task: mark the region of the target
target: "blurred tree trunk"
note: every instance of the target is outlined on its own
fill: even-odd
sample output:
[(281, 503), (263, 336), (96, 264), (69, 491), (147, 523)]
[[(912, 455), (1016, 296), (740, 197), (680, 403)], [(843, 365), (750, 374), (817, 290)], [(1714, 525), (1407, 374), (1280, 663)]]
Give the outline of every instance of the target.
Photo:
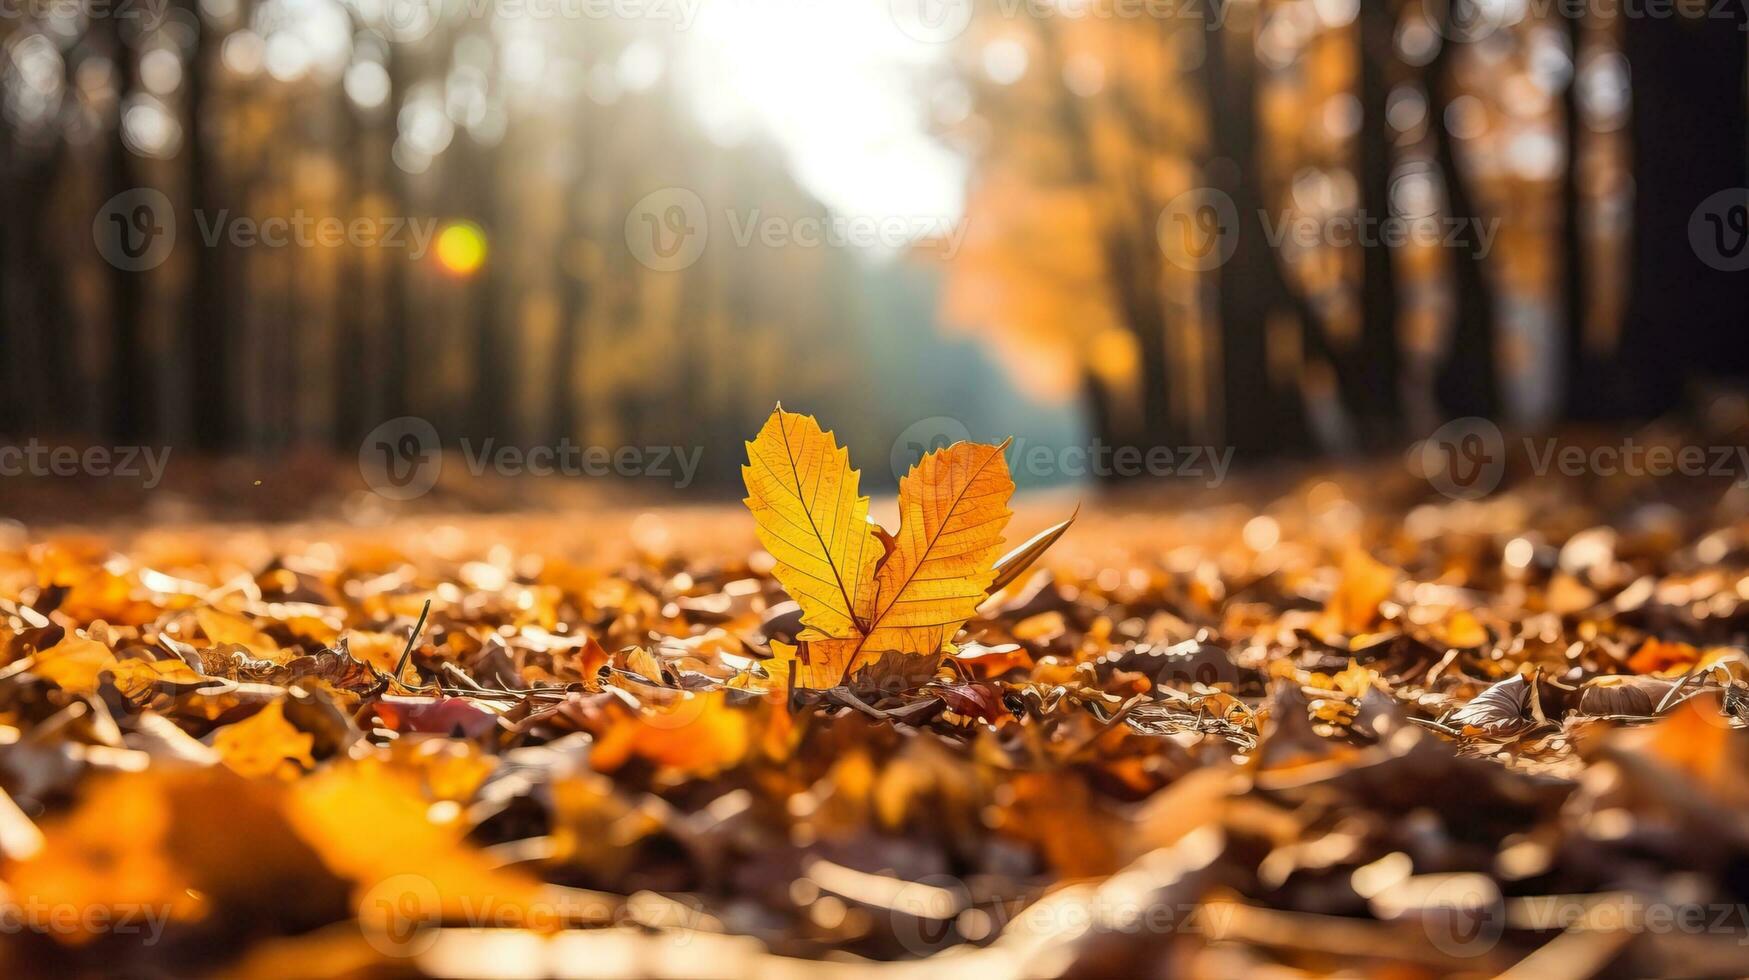
[[(233, 342), (234, 328), (225, 299), (233, 274), (226, 264), (223, 247), (194, 243), (186, 337), (189, 347), (191, 374), (187, 381), (195, 443), (202, 451), (217, 452), (230, 447), (233, 440), (232, 422), (237, 408), (232, 397), (235, 370), (230, 352)], [(201, 16), (199, 0), (190, 0), (184, 7), (196, 27), (196, 41), (185, 68), (184, 159), (186, 191), (192, 211), (204, 212), (208, 220), (222, 208), (215, 184), (212, 148), (207, 123), (217, 113), (209, 94), (209, 81), (217, 64), (219, 38), (215, 29)], [(191, 213), (188, 228), (199, 228)]]
[(34, 342), (28, 356), (19, 350), (29, 402), (27, 413), (35, 416), (32, 426), (38, 432), (73, 431), (81, 427), (80, 413), (74, 406), (74, 393), (80, 390), (74, 347), (76, 321), (67, 288), (68, 276), (56, 242), (56, 217), (53, 211), (55, 190), (69, 159), (66, 141), (56, 134), (53, 145), (35, 164), (25, 192), (20, 223), (31, 240), (29, 255), (38, 267), (30, 277), (34, 312), (29, 329)]
[[(108, 270), (109, 289), (110, 349), (108, 381), (109, 436), (119, 444), (136, 444), (153, 430), (152, 373), (145, 335), (143, 292), (145, 272), (128, 271), (112, 261)], [(115, 71), (117, 95), (117, 114), (105, 155), (103, 200), (139, 188), (132, 153), (125, 143), (122, 108), (137, 75), (137, 55), (123, 34), (127, 22), (117, 17), (104, 18)]]
[(1584, 11), (1561, 8), (1573, 68), (1562, 98), (1564, 156), (1566, 164), (1561, 186), (1563, 276), (1561, 287), (1564, 331), (1563, 388), (1563, 414), (1567, 419), (1588, 420), (1602, 417), (1604, 404), (1596, 376), (1598, 370), (1590, 337), (1589, 272), (1582, 164), (1586, 130), (1580, 98), (1580, 69), (1585, 27)]
[(1731, 270), (1749, 248), (1749, 215), (1742, 192), (1710, 201), (1713, 195), (1743, 186), (1749, 171), (1746, 154), (1744, 10), (1707, 5), (1702, 16), (1682, 16), (1686, 5), (1677, 5), (1677, 16), (1632, 18), (1623, 24), (1623, 46), (1632, 77), (1630, 147), (1635, 184), (1630, 292), (1620, 348), (1623, 406), (1630, 414), (1653, 415), (1677, 407), (1688, 383), (1706, 377), (1736, 377), (1749, 374), (1749, 343), (1744, 343), (1744, 316), (1749, 307), (1749, 272)]
[[(1374, 449), (1391, 444), (1398, 437), (1402, 408), (1399, 394), (1400, 354), (1397, 327), (1398, 303), (1393, 252), (1384, 242), (1375, 240), (1363, 247), (1363, 271), (1360, 334), (1357, 353), (1358, 369), (1351, 375), (1360, 387), (1348, 397), (1363, 444)], [(1392, 81), (1389, 69), (1394, 61), (1395, 9), (1384, 2), (1361, 3), (1358, 24), (1359, 95), (1363, 118), (1358, 136), (1357, 163), (1361, 213), (1374, 229), (1392, 214), (1390, 196), (1394, 159), (1393, 138), (1385, 113)]]
[[(408, 311), (406, 296), (407, 259), (396, 255), (381, 262), (381, 303), (385, 353), (382, 378), (371, 380), (381, 385), (384, 419), (406, 415), (412, 411), (408, 358), (410, 353)], [(382, 145), (389, 158), (383, 169), (385, 202), (389, 215), (411, 220), (412, 216), (405, 174), (392, 158), (393, 147), (398, 135), (398, 119), (401, 107), (413, 83), (414, 77), (404, 45), (391, 42), (387, 47), (387, 71), (390, 81), (386, 107), (379, 115)]]
[(1204, 179), (1232, 199), (1240, 227), (1226, 231), (1236, 236), (1236, 250), (1219, 271), (1217, 300), (1222, 371), (1221, 419), (1224, 442), (1246, 456), (1297, 449), (1310, 443), (1298, 375), (1285, 380), (1273, 377), (1268, 351), (1270, 316), (1292, 305), (1283, 275), (1265, 233), (1263, 171), (1258, 135), (1254, 18), (1224, 3), (1218, 25), (1205, 35), (1204, 92), (1211, 139), (1210, 161)]
[(465, 160), (466, 184), (470, 189), (473, 218), (482, 229), (487, 246), (485, 260), (470, 284), (472, 298), (473, 344), (470, 426), (478, 438), (512, 438), (509, 395), (516, 337), (520, 327), (517, 310), (505, 303), (503, 252), (508, 236), (500, 183), (503, 140), (483, 147), (465, 134), (457, 134)]
[(1485, 256), (1479, 254), (1481, 216), (1477, 210), (1447, 119), (1447, 112), (1458, 92), (1452, 62), (1459, 42), (1458, 1), (1452, 0), (1446, 4), (1444, 40), (1427, 71), (1430, 126), (1446, 192), (1445, 219), (1466, 229), (1455, 249), (1447, 249), (1453, 278), (1452, 319), (1448, 347), (1435, 379), (1435, 398), (1445, 417), (1497, 417), (1500, 411), (1494, 328), (1494, 295), (1485, 270)]
[[(27, 327), (14, 302), (15, 292), (11, 278), (23, 251), (13, 244), (17, 226), (9, 222), (0, 225), (0, 341), (10, 353), (19, 351)], [(0, 428), (0, 435), (20, 436), (28, 426), (28, 408), (22, 386), (24, 367), (15, 352), (0, 370)], [(16, 214), (19, 197), (16, 186), (18, 165), (14, 131), (6, 113), (0, 111), (0, 214)]]
[[(342, 451), (355, 446), (365, 433), (366, 391), (370, 384), (373, 359), (369, 357), (369, 336), (373, 312), (369, 303), (343, 300), (340, 305), (329, 388), (332, 399), (333, 444)], [(345, 176), (348, 189), (346, 200), (355, 214), (364, 202), (372, 182), (370, 154), (373, 147), (369, 134), (350, 98), (342, 90), (336, 93), (341, 130), (348, 146), (352, 148), (352, 164)], [(357, 244), (348, 241), (341, 249), (339, 279), (343, 297), (360, 298), (368, 295), (368, 258)]]
[[(1114, 308), (1134, 338), (1140, 365), (1138, 383), (1141, 409), (1139, 425), (1119, 424), (1108, 400), (1104, 413), (1106, 430), (1097, 434), (1106, 444), (1147, 448), (1177, 443), (1170, 414), (1170, 379), (1166, 332), (1168, 320), (1163, 297), (1159, 251), (1153, 224), (1158, 212), (1136, 207), (1133, 213), (1120, 212), (1103, 216), (1106, 225), (1098, 238)], [(1094, 157), (1092, 127), (1083, 108), (1065, 86), (1053, 86), (1052, 114), (1071, 156), (1071, 180), (1091, 190), (1106, 180)], [(1035, 21), (1047, 65), (1060, 79), (1065, 63), (1059, 33), (1060, 24)], [(1149, 134), (1137, 133), (1138, 139), (1147, 139)]]
[[(581, 213), (583, 202), (575, 187), (567, 186), (561, 191), (565, 211), (559, 246), (554, 257), (554, 274), (559, 288), (559, 311), (553, 356), (549, 365), (547, 427), (550, 444), (578, 435), (576, 407), (579, 383), (576, 370), (589, 303), (589, 291), (582, 262), (586, 231)], [(592, 173), (593, 169), (586, 166), (582, 173)]]

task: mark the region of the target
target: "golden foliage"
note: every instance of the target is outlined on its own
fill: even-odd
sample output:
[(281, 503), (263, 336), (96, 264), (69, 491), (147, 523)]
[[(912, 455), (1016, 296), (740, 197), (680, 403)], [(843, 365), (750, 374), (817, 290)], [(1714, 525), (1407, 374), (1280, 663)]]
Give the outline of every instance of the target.
[[(750, 462), (743, 470), (760, 539), (778, 562), (773, 573), (801, 606), (804, 629), (797, 657), (796, 683), (810, 689), (842, 684), (852, 671), (884, 654), (935, 658), (985, 597), (992, 580), (1014, 486), (1001, 446), (961, 443), (927, 454), (900, 482), (901, 527), (889, 545), (867, 517), (868, 499), (856, 495), (859, 477), (842, 448), (811, 417), (784, 412), (779, 405), (748, 449)], [(788, 661), (773, 665), (787, 675), (789, 668)]]

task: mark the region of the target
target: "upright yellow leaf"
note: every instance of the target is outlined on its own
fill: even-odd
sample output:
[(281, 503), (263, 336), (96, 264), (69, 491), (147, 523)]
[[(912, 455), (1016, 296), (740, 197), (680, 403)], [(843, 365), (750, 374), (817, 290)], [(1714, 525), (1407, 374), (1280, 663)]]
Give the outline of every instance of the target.
[(875, 612), (864, 648), (867, 652), (938, 653), (982, 602), (993, 579), (1003, 531), (1012, 514), (1006, 505), (1015, 488), (1001, 446), (960, 443), (926, 455), (900, 482), (901, 522), (895, 549), (877, 574)]
[(749, 463), (743, 470), (760, 539), (777, 560), (775, 575), (801, 607), (803, 629), (796, 647), (774, 645), (773, 683), (786, 688), (792, 666), (796, 686), (817, 689), (850, 681), (857, 668), (888, 658), (877, 674), (900, 684), (934, 670), (942, 649), (986, 597), (998, 573), (995, 567), (1014, 487), (1001, 446), (960, 443), (927, 455), (900, 481), (900, 531), (894, 536), (867, 521), (868, 499), (857, 495), (858, 475), (829, 433), (822, 432), (813, 418), (783, 412), (779, 406), (748, 448)]
[(779, 405), (753, 442), (747, 443), (749, 462), (742, 470), (749, 496), (745, 501), (755, 518), (759, 540), (777, 561), (774, 575), (801, 608), (805, 639), (860, 636), (872, 613), (874, 568), (884, 550), (867, 518), (869, 498), (859, 495), (859, 475), (829, 432), (823, 432), (813, 417), (783, 411)]
[(994, 566), (1010, 514), (1006, 504), (1015, 488), (1000, 446), (959, 443), (925, 456), (900, 482), (901, 525), (892, 551), (877, 573), (872, 612), (864, 635), (814, 640), (805, 647), (808, 675), (816, 678), (825, 672), (842, 678), (886, 652), (933, 657), (975, 611), (996, 575)]

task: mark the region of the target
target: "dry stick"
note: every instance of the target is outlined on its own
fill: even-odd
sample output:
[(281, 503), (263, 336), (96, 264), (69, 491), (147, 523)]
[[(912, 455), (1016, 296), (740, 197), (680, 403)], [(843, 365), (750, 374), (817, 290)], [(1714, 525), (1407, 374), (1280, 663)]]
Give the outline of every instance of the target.
[(1414, 716), (1406, 716), (1406, 720), (1410, 722), (1440, 733), (1453, 738), (1462, 737), (1462, 731), (1434, 720), (1426, 719)]
[(426, 623), (431, 607), (431, 601), (429, 597), (425, 602), (418, 620), (411, 632), (407, 643), (394, 671), (393, 680), (398, 683), (410, 658), (420, 635)]

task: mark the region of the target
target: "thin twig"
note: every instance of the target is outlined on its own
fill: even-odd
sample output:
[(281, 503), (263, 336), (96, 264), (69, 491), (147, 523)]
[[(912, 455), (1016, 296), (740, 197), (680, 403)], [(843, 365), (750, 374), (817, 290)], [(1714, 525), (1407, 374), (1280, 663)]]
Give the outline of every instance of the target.
[(1654, 710), (1654, 714), (1662, 714), (1671, 700), (1687, 685), (1689, 681), (1696, 673), (1700, 666), (1701, 661), (1698, 657), (1677, 684), (1667, 691)]
[(419, 637), (426, 623), (431, 607), (431, 601), (429, 597), (425, 602), (418, 620), (410, 633), (407, 643), (394, 671), (393, 680), (398, 683), (410, 659)]

